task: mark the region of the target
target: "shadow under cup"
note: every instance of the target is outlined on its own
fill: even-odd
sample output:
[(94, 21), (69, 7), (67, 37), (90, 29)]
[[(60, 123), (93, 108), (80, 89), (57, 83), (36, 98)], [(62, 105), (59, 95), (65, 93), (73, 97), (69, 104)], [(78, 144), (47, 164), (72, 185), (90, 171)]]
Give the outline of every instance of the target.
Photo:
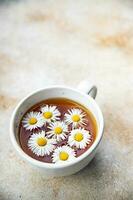
[[(14, 112), (11, 121), (10, 126), (10, 130), (11, 134), (10, 134), (12, 142), (15, 148), (21, 156), (35, 166), (41, 168), (39, 169), (43, 169), (44, 173), (48, 176), (63, 176), (75, 173), (84, 167), (91, 161), (95, 154), (99, 143), (102, 137), (103, 131), (104, 122), (103, 121), (103, 116), (101, 111), (99, 107), (96, 103), (94, 99), (88, 95), (77, 90), (66, 87), (54, 86), (55, 87), (46, 88), (38, 91), (32, 94), (25, 98), (19, 103)], [(23, 115), (25, 114), (27, 110), (31, 108), (34, 105), (44, 100), (48, 99), (52, 99), (53, 98), (64, 98), (69, 99), (78, 103), (82, 105), (88, 109), (93, 115), (96, 121), (97, 125), (97, 135), (95, 140), (91, 147), (85, 152), (76, 159), (76, 161), (72, 161), (71, 163), (67, 163), (60, 165), (54, 165), (51, 163), (47, 163), (41, 162), (32, 158), (29, 156), (21, 149), (19, 141), (19, 125)]]

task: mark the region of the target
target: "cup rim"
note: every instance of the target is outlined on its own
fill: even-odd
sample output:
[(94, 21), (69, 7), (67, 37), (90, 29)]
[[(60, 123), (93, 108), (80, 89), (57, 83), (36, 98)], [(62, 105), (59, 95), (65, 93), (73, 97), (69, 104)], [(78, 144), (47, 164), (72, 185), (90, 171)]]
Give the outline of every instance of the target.
[[(58, 169), (67, 167), (78, 163), (83, 160), (88, 156), (96, 149), (99, 144), (101, 140), (103, 135), (104, 125), (104, 121), (102, 112), (95, 100), (89, 95), (82, 92), (77, 89), (74, 89), (70, 87), (66, 86), (55, 85), (53, 86), (45, 87), (41, 89), (37, 90), (36, 90), (25, 97), (20, 101), (13, 112), (10, 122), (10, 138), (12, 143), (14, 147), (21, 157), (29, 162), (34, 165), (40, 167), (47, 169), (51, 168), (52, 169)], [(24, 152), (18, 143), (15, 136), (14, 129), (14, 125), (15, 117), (18, 111), (20, 106), (30, 97), (35, 95), (36, 94), (45, 90), (54, 89), (67, 89), (78, 93), (86, 98), (89, 98), (91, 102), (96, 107), (98, 114), (99, 119), (100, 121), (101, 127), (98, 131), (98, 133), (96, 139), (89, 149), (88, 149), (81, 155), (74, 160), (70, 162), (66, 163), (56, 164), (51, 163), (47, 163), (34, 159)]]

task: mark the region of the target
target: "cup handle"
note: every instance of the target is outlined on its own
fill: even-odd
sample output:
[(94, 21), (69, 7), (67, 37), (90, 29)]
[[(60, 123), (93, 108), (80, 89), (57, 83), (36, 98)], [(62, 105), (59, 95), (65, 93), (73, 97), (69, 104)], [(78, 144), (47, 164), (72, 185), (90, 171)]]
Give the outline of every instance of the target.
[(93, 98), (95, 99), (97, 94), (97, 87), (89, 82), (90, 81), (85, 80), (79, 83), (81, 84), (78, 85), (78, 89), (83, 92), (89, 95)]

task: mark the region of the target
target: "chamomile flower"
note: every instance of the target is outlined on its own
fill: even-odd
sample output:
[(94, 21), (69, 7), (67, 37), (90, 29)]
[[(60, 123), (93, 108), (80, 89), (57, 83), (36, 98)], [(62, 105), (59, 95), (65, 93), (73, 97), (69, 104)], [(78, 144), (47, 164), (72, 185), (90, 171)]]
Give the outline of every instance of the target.
[(43, 126), (44, 124), (42, 116), (40, 112), (35, 112), (31, 111), (33, 112), (27, 113), (27, 115), (23, 118), (22, 122), (23, 126), (27, 129), (25, 130), (30, 130), (30, 131), (36, 128), (39, 128)]
[(81, 149), (84, 149), (87, 145), (88, 144), (91, 142), (91, 134), (89, 133), (90, 132), (82, 128), (78, 128), (80, 129), (76, 129), (72, 130), (68, 139), (68, 144), (72, 147), (74, 146)]
[(48, 127), (48, 128), (51, 130), (47, 132), (49, 138), (50, 136), (51, 138), (51, 136), (58, 141), (63, 140), (65, 139), (68, 131), (68, 127), (64, 122), (60, 121), (55, 121), (57, 122), (51, 122)]
[(44, 131), (40, 131), (42, 132), (32, 134), (29, 140), (28, 141), (28, 145), (29, 149), (38, 156), (41, 156), (48, 155), (54, 150), (56, 142), (54, 139), (48, 139), (46, 136)]
[(72, 124), (72, 127), (75, 128), (79, 125), (86, 125), (85, 120), (86, 122), (85, 116), (86, 114), (80, 109), (71, 109), (67, 111), (69, 112), (65, 114), (65, 121), (68, 125), (71, 124)]
[(59, 111), (56, 106), (51, 106), (47, 105), (43, 107), (41, 107), (41, 110), (44, 122), (46, 123), (46, 122), (50, 123), (48, 122), (59, 120), (59, 116), (61, 115)]
[(63, 147), (59, 147), (55, 149), (53, 155), (52, 154), (52, 159), (54, 163), (63, 163), (73, 161), (71, 160), (75, 159), (76, 154), (75, 153), (75, 152), (71, 147), (67, 146), (61, 146)]

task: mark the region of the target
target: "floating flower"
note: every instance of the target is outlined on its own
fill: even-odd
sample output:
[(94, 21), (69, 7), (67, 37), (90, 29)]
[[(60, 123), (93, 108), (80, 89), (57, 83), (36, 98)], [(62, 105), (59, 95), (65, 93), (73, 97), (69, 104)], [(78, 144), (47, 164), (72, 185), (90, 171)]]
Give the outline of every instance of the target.
[(69, 112), (65, 114), (65, 121), (68, 125), (71, 124), (72, 124), (72, 127), (75, 128), (79, 125), (86, 125), (85, 120), (86, 122), (85, 116), (86, 114), (80, 109), (71, 109), (67, 111)]
[(41, 111), (43, 116), (43, 119), (45, 123), (47, 122), (50, 123), (48, 122), (59, 120), (59, 116), (61, 115), (59, 111), (56, 106), (51, 106), (47, 105), (43, 107), (41, 107)]
[(28, 146), (30, 150), (38, 156), (41, 156), (48, 155), (54, 150), (56, 142), (56, 140), (52, 139), (48, 139), (46, 136), (45, 132), (43, 131), (41, 132), (32, 134), (28, 142)]
[(63, 140), (66, 138), (66, 135), (68, 131), (68, 127), (65, 123), (60, 121), (58, 121), (50, 123), (48, 128), (51, 130), (47, 132), (49, 138), (50, 136), (51, 138), (51, 136), (58, 141)]
[(53, 155), (52, 154), (52, 159), (54, 163), (59, 163), (70, 162), (75, 159), (76, 154), (75, 153), (75, 152), (71, 147), (67, 146), (61, 146), (63, 147), (59, 147), (55, 149)]
[(35, 112), (31, 111), (33, 112), (27, 113), (27, 115), (23, 118), (22, 122), (23, 126), (27, 129), (25, 130), (30, 130), (30, 131), (36, 128), (39, 128), (43, 126), (44, 124), (42, 116), (40, 112)]
[(72, 146), (76, 146), (77, 148), (84, 149), (87, 145), (88, 144), (91, 142), (91, 136), (89, 132), (82, 128), (78, 128), (80, 129), (76, 129), (72, 130), (68, 139), (68, 143), (72, 148)]

